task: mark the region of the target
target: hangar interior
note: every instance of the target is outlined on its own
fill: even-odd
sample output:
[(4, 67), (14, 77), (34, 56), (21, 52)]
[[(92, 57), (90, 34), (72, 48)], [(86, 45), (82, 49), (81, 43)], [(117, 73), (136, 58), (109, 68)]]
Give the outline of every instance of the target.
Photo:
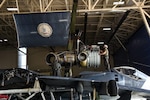
[[(109, 46), (110, 58), (111, 66), (118, 66), (123, 65), (130, 64), (141, 69), (146, 71), (150, 65), (149, 60), (150, 55), (148, 52), (150, 48), (148, 47), (149, 43), (149, 27), (148, 23), (149, 19), (149, 12), (150, 0), (73, 0), (38, 0), (40, 1), (34, 0), (1, 0), (0, 11), (0, 19), (1, 23), (0, 28), (1, 32), (0, 36), (0, 40), (1, 68), (12, 68), (18, 66), (18, 47), (17, 34), (15, 25), (13, 17), (14, 14), (40, 13), (49, 12), (61, 12), (67, 11), (71, 12), (74, 4), (76, 4), (76, 8), (75, 23), (75, 30), (79, 30), (83, 32), (81, 39), (85, 44), (89, 45), (96, 44), (99, 42), (103, 42)], [(34, 70), (39, 69), (43, 70), (48, 68), (45, 62), (45, 56), (51, 51), (61, 51), (67, 49), (65, 47), (52, 46), (54, 47), (34, 47), (28, 48), (27, 58), (27, 62), (28, 68)], [(104, 68), (100, 68), (100, 70)], [(94, 70), (96, 69), (91, 69)]]
[[(46, 63), (46, 57), (49, 52), (60, 52), (68, 49), (67, 46), (50, 46), (44, 47), (46, 46), (28, 47), (27, 49), (27, 53), (25, 53), (19, 49), (19, 47), (17, 31), (14, 19), (14, 14), (18, 15), (21, 14), (30, 14), (58, 12), (69, 12), (73, 15), (70, 16), (71, 18), (73, 32), (68, 35), (75, 36), (79, 30), (82, 34), (80, 38), (86, 45), (90, 45), (107, 44), (109, 49), (110, 63), (111, 67), (120, 66), (132, 66), (140, 70), (149, 75), (150, 75), (150, 61), (149, 63), (150, 55), (149, 51), (150, 49), (150, 29), (149, 25), (150, 11), (150, 0), (0, 0), (0, 56), (1, 54), (0, 61), (0, 69), (17, 68), (19, 59), (18, 52), (21, 52), (25, 54), (27, 58), (27, 63), (26, 67), (31, 70), (33, 70), (41, 73), (48, 74), (52, 70)], [(76, 65), (73, 68), (73, 74), (74, 76), (78, 75), (81, 71), (99, 71), (106, 70), (103, 59), (101, 59), (101, 64), (99, 68), (81, 68)], [(56, 40), (54, 43), (58, 41)]]

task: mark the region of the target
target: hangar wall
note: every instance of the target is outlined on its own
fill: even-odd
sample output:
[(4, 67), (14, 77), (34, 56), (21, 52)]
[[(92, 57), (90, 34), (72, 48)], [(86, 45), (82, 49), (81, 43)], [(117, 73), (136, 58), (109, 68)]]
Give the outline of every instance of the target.
[(130, 38), (127, 44), (125, 44), (125, 46), (127, 49), (127, 51), (125, 51), (121, 48), (122, 49), (118, 50), (116, 54), (114, 54), (114, 65), (116, 66), (129, 65), (134, 67), (150, 75), (150, 68), (149, 70), (150, 64), (150, 38), (146, 29), (144, 25), (139, 29), (138, 29), (136, 33)]
[(14, 48), (8, 47), (10, 48), (4, 48), (2, 49), (1, 47), (0, 52), (0, 69), (14, 68), (18, 67), (17, 66), (17, 59), (18, 55), (17, 54), (17, 50)]

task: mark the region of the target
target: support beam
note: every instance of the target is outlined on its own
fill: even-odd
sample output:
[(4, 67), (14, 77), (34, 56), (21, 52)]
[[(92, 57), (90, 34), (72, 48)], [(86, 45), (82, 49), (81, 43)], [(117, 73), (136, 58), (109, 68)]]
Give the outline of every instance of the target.
[[(98, 8), (89, 10), (87, 9), (83, 9), (77, 10), (77, 12), (82, 13), (88, 12), (86, 13), (90, 12), (88, 13), (93, 12), (95, 12), (106, 13), (114, 11), (119, 11), (123, 13), (125, 10), (137, 10), (140, 8), (136, 6), (131, 6), (129, 7), (123, 7), (109, 8), (104, 8), (96, 9)], [(11, 15), (16, 13), (12, 13), (8, 12), (9, 13), (0, 13), (0, 15)], [(149, 9), (150, 7), (150, 5), (146, 5), (141, 7), (144, 9)], [(48, 6), (47, 4), (47, 6), (44, 10), (45, 13), (46, 11), (48, 8), (51, 4), (50, 2), (49, 2), (50, 5)], [(60, 10), (63, 11), (67, 11), (65, 10)], [(22, 12), (25, 13), (29, 13), (27, 12)], [(72, 11), (70, 10), (69, 10), (70, 12)], [(52, 1), (54, 0), (50, 0)], [(20, 13), (21, 13), (21, 12), (20, 11)]]
[(114, 36), (122, 47), (126, 52), (127, 50), (123, 44), (120, 40), (115, 34)]
[(52, 3), (54, 1), (52, 0), (48, 3), (48, 4), (46, 8), (45, 7), (44, 12), (46, 12), (46, 11)]
[(32, 94), (27, 98), (24, 100), (29, 100), (34, 97), (37, 93), (34, 93)]
[(42, 2), (43, 1), (39, 0), (40, 6), (40, 11), (43, 12)]
[(19, 7), (18, 0), (16, 0), (16, 6), (18, 10), (17, 11), (19, 14), (20, 12)]
[(150, 18), (150, 16), (144, 9), (143, 12), (144, 12), (146, 16)]
[(91, 0), (88, 0), (88, 8), (90, 11), (92, 6), (91, 5)]
[(137, 7), (138, 5), (138, 4), (135, 0), (131, 0), (133, 1), (133, 4), (134, 2)]
[[(104, 13), (102, 13), (100, 18), (99, 19), (98, 26), (97, 24), (97, 29), (94, 39), (94, 44), (96, 42), (96, 38), (98, 34), (100, 26), (102, 25), (102, 22), (104, 18)], [(106, 0), (106, 3), (104, 0), (103, 4), (103, 8), (107, 8), (106, 7), (108, 3), (108, 0)]]
[(93, 91), (93, 100), (97, 99), (96, 98), (96, 88), (94, 86)]
[[(89, 10), (83, 9), (76, 11), (79, 12), (99, 12), (97, 11), (102, 12), (112, 12), (114, 10), (122, 10), (120, 11), (125, 10), (136, 10), (140, 8), (136, 6), (132, 6), (130, 7), (117, 7), (113, 9), (112, 8), (108, 8), (94, 9)], [(150, 8), (150, 6), (148, 5), (144, 5), (146, 6), (142, 6), (142, 8)]]
[(0, 5), (0, 9), (2, 7), (6, 0), (3, 0)]
[(23, 93), (27, 93), (31, 92), (29, 93), (36, 92), (41, 92), (41, 89), (35, 88), (30, 88), (26, 89), (14, 89), (4, 90), (0, 90), (0, 94), (12, 94)]
[[(144, 13), (144, 10), (142, 8), (143, 5), (139, 5), (135, 0), (132, 0), (136, 5), (139, 9), (140, 12), (145, 25), (149, 36), (150, 38), (150, 28), (148, 22)], [(143, 0), (143, 2), (144, 2), (144, 1)], [(142, 2), (142, 4), (143, 4), (143, 3)], [(147, 13), (146, 12), (146, 14), (147, 14)]]
[(65, 0), (66, 8), (66, 10), (69, 10), (68, 1), (69, 0)]
[(100, 0), (96, 0), (96, 1), (92, 7), (93, 10), (97, 4), (99, 1)]
[(9, 22), (7, 21), (3, 18), (0, 17), (1, 20), (5, 23), (14, 31), (15, 31), (15, 26), (14, 28), (11, 24), (7, 23)]
[(25, 93), (35, 93), (42, 92), (41, 87), (40, 89), (40, 84), (38, 79), (36, 79), (34, 85), (34, 87), (32, 88), (18, 89), (14, 89), (4, 90), (0, 90), (0, 94), (12, 94)]
[(81, 1), (86, 5), (84, 6), (88, 7), (87, 3), (83, 0)]
[(117, 31), (126, 18), (128, 15), (130, 11), (127, 11), (123, 16), (118, 24), (118, 25), (115, 30), (112, 34), (107, 43), (109, 43), (114, 36)]
[(44, 92), (42, 92), (41, 95), (43, 100), (47, 100), (46, 99), (44, 95)]
[(141, 5), (143, 6), (146, 0), (143, 0), (143, 1)]
[(142, 8), (141, 7), (139, 8), (143, 19), (145, 25), (149, 36), (150, 38), (150, 28), (145, 15)]

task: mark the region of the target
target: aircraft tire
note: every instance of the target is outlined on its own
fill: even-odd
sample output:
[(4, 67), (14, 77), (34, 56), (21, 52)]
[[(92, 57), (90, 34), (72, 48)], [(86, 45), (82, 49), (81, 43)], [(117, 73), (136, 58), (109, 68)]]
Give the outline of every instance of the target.
[(117, 85), (115, 80), (110, 80), (108, 83), (108, 92), (110, 96), (117, 96), (118, 92)]
[(95, 87), (97, 92), (98, 92), (99, 95), (107, 95), (108, 94), (107, 91), (108, 90), (107, 87), (107, 82), (102, 82), (98, 83), (95, 83), (95, 86), (93, 87)]

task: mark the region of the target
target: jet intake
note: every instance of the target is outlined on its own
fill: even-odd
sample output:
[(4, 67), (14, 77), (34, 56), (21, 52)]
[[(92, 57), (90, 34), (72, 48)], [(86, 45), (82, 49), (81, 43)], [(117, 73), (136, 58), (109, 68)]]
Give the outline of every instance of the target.
[(46, 62), (48, 65), (52, 65), (53, 63), (58, 61), (56, 54), (51, 52), (52, 53), (49, 53), (46, 57)]
[(101, 60), (100, 51), (99, 47), (94, 45), (95, 46), (93, 46), (89, 49), (83, 51), (78, 54), (78, 59), (80, 63), (81, 66), (84, 67), (99, 67), (100, 65)]
[(87, 62), (88, 54), (87, 52), (82, 52), (78, 54), (78, 59), (80, 63), (80, 64), (82, 67), (86, 67), (87, 66)]

